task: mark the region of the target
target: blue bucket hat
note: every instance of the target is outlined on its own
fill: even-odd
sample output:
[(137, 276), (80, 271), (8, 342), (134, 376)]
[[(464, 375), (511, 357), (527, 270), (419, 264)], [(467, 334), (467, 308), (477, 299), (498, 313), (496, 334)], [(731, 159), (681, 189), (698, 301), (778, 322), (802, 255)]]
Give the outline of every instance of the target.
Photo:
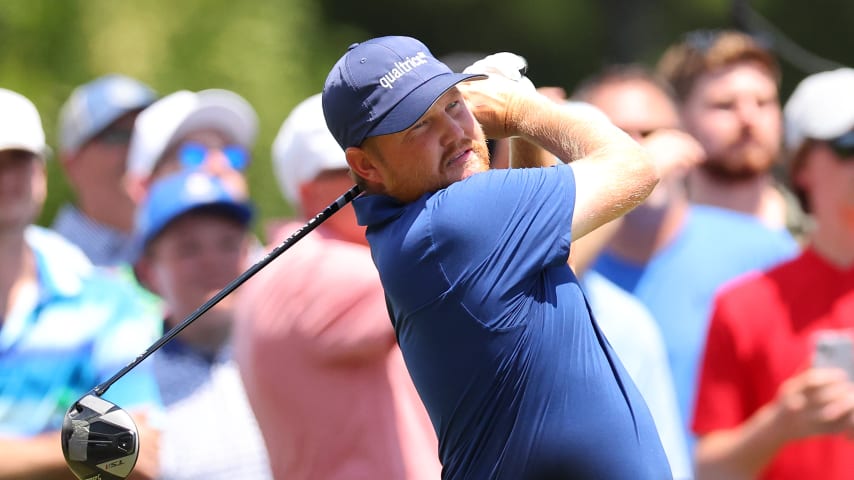
[(413, 38), (402, 36), (386, 36), (351, 45), (346, 53), (334, 66), (327, 77), (323, 91), (322, 104), (328, 128), (342, 148), (361, 145), (365, 138), (399, 132), (410, 127), (448, 90), (458, 83), (466, 80), (487, 78), (485, 75), (455, 73), (443, 63), (435, 58), (424, 44)]
[(191, 211), (206, 207), (214, 208), (244, 225), (249, 225), (253, 216), (253, 208), (249, 202), (238, 198), (230, 192), (219, 178), (202, 172), (185, 170), (162, 178), (154, 183), (145, 199), (139, 207), (137, 212), (135, 229), (139, 246), (143, 248), (153, 239), (164, 230), (167, 225), (179, 217)]

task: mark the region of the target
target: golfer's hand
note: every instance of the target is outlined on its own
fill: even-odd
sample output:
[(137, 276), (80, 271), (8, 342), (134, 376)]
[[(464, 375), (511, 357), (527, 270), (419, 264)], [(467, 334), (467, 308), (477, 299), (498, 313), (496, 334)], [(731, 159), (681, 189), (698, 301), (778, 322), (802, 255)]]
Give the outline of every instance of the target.
[(474, 115), (481, 124), (488, 138), (505, 138), (516, 134), (515, 127), (518, 121), (520, 102), (524, 103), (524, 98), (536, 95), (535, 86), (523, 74), (528, 65), (523, 57), (507, 52), (501, 52), (486, 57), (465, 68), (464, 73), (481, 73), (490, 76), (487, 80), (462, 83), (458, 85)]
[(787, 438), (792, 440), (820, 434), (846, 433), (850, 435), (854, 434), (854, 384), (849, 380), (845, 371), (834, 368), (810, 368), (795, 376), (788, 379), (780, 386), (775, 400), (781, 428)]
[(134, 470), (128, 478), (134, 480), (154, 480), (158, 479), (160, 475), (159, 454), (159, 443), (160, 435), (159, 431), (153, 427), (144, 413), (135, 412), (132, 417), (136, 425), (139, 436), (139, 453)]
[(457, 86), (462, 93), (470, 110), (481, 125), (487, 138), (504, 138), (519, 135), (518, 127), (533, 110), (532, 104), (539, 104), (549, 101), (540, 95), (525, 88), (518, 83), (499, 76), (491, 76), (484, 80), (460, 83)]

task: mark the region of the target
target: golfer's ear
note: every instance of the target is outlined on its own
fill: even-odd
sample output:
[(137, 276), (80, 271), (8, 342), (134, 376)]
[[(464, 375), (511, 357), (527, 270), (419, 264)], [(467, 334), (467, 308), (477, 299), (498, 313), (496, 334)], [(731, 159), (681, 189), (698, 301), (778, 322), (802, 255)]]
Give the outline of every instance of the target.
[(352, 171), (355, 175), (371, 183), (375, 183), (379, 184), (383, 183), (381, 173), (376, 167), (376, 159), (370, 152), (360, 147), (349, 147), (345, 150), (346, 160)]

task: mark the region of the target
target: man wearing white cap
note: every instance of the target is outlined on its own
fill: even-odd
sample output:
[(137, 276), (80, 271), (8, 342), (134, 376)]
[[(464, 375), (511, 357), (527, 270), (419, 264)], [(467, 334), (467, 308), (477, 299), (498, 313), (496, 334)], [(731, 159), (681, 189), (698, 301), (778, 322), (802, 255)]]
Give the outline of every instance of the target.
[(134, 122), (140, 111), (156, 99), (154, 90), (136, 80), (119, 74), (110, 74), (98, 78), (75, 89), (60, 111), (59, 122), (59, 163), (75, 196), (75, 203), (63, 205), (51, 227), (82, 249), (95, 265), (113, 266), (133, 259), (132, 229), (135, 205), (122, 182), (127, 163), (128, 147)]
[(763, 273), (746, 277), (719, 292), (710, 326), (693, 427), (700, 437), (697, 452), (698, 479), (849, 479), (854, 471), (854, 399), (852, 335), (854, 328), (854, 70), (845, 68), (811, 75), (799, 84), (783, 109), (791, 182), (813, 222), (807, 245), (801, 255)]
[(135, 123), (131, 139), (125, 180), (132, 197), (139, 202), (144, 196), (149, 186), (155, 179), (183, 168), (200, 169), (221, 178), (234, 193), (244, 197), (248, 197), (248, 188), (244, 174), (250, 159), (250, 151), (254, 144), (257, 133), (258, 121), (255, 111), (245, 99), (231, 91), (219, 89), (209, 89), (196, 92), (182, 90), (163, 97), (142, 112)]
[[(247, 283), (241, 293), (235, 328), (235, 352), (246, 390), (264, 436), (275, 478), (294, 480), (335, 478), (348, 479), (438, 479), (441, 475), (436, 436), (405, 367), (387, 312), (382, 289), (363, 231), (356, 221), (352, 207), (346, 206)], [(283, 124), (273, 146), (274, 169), (284, 195), (306, 219), (314, 216), (352, 185), (343, 151), (326, 128), (319, 94), (300, 103)], [(301, 220), (281, 227), (273, 239), (280, 241), (304, 224)]]
[[(12, 91), (0, 89), (0, 429), (0, 478), (28, 479), (63, 478), (71, 475), (61, 453), (59, 433), (65, 412), (75, 400), (128, 364), (158, 337), (157, 318), (147, 318), (135, 294), (112, 276), (94, 268), (82, 251), (54, 232), (32, 225), (40, 213), (47, 191), (44, 160), (46, 145), (40, 117), (34, 105), (26, 98)], [(157, 449), (158, 435), (141, 414), (147, 409), (160, 407), (156, 384), (148, 368), (132, 372), (104, 396), (112, 402), (128, 406), (141, 433), (141, 449), (134, 479), (156, 479), (158, 471)]]

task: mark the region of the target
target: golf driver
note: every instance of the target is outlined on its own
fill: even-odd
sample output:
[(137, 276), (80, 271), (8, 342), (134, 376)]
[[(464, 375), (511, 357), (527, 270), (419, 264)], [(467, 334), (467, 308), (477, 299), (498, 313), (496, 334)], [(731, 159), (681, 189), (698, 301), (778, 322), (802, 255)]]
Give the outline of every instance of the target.
[(277, 257), (360, 194), (361, 188), (355, 185), (272, 250), (264, 257), (230, 283), (181, 322), (161, 337), (144, 352), (113, 376), (80, 398), (69, 408), (64, 417), (61, 434), (62, 449), (67, 464), (77, 478), (81, 480), (113, 480), (126, 478), (134, 468), (139, 454), (139, 437), (137, 428), (130, 415), (119, 407), (101, 397), (113, 384), (170, 340)]

